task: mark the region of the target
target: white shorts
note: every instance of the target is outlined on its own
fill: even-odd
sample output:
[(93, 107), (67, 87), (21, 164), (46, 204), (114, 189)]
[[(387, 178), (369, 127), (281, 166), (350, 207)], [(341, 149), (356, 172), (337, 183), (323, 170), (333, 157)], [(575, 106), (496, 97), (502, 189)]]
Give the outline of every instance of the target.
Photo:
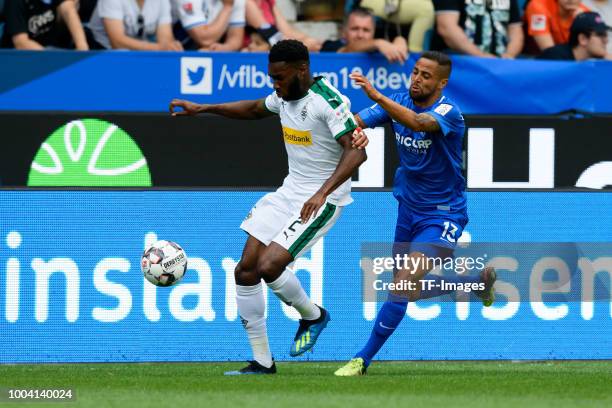
[(331, 229), (339, 217), (343, 208), (328, 202), (321, 207), (315, 216), (305, 223), (301, 222), (300, 214), (303, 204), (307, 200), (289, 197), (290, 192), (281, 187), (278, 191), (267, 194), (258, 201), (241, 224), (240, 228), (267, 246), (274, 241), (283, 247), (296, 259), (308, 250), (323, 236)]

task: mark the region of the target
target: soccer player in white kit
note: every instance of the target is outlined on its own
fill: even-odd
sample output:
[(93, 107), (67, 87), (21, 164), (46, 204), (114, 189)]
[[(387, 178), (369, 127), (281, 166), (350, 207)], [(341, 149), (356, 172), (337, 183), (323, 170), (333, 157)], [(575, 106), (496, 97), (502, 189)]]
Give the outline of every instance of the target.
[(328, 312), (315, 304), (309, 299), (295, 275), (287, 266), (305, 252), (335, 224), (344, 206), (352, 202), (350, 177), (366, 158), (365, 150), (357, 148), (368, 141), (362, 133), (356, 132), (357, 139), (353, 141), (352, 136), (357, 126), (350, 109), (350, 102), (323, 77), (311, 78), (308, 50), (300, 41), (284, 39), (273, 46), (269, 54), (268, 72), (273, 82), (274, 92), (265, 99), (218, 104), (198, 104), (181, 100), (172, 100), (169, 110), (176, 116), (212, 113), (235, 119), (258, 119), (273, 115), (279, 115), (289, 163), (289, 173), (279, 189), (266, 195), (257, 202), (240, 226), (249, 235), (235, 272), (237, 307), (252, 348), (254, 360), (241, 370), (229, 372), (225, 375), (260, 374), (272, 374), (277, 371), (268, 345), (262, 279), (283, 302), (294, 307), (301, 315), (299, 327), (290, 350), (290, 355), (297, 356), (312, 348), (321, 332), (330, 320)]

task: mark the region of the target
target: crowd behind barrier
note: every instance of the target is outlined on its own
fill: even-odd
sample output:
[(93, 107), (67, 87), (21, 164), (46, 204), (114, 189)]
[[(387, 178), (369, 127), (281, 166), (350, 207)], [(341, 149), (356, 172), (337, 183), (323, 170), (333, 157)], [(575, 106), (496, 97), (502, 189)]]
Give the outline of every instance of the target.
[[(56, 49), (97, 50), (112, 49), (180, 51), (184, 50), (264, 52), (281, 39), (296, 39), (305, 43), (311, 52), (380, 52), (391, 62), (404, 62), (411, 53), (431, 49), (486, 58), (516, 58), (540, 56), (545, 59), (582, 60), (612, 58), (612, 45), (608, 40), (609, 27), (606, 23), (612, 16), (612, 3), (608, 0), (513, 0), (356, 0), (334, 2), (307, 0), (296, 3), (290, 0), (0, 0), (0, 31), (2, 47), (32, 50)], [(300, 19), (331, 20), (338, 22), (338, 32), (322, 38), (316, 27), (308, 32), (301, 31), (285, 15), (278, 3), (294, 3)]]

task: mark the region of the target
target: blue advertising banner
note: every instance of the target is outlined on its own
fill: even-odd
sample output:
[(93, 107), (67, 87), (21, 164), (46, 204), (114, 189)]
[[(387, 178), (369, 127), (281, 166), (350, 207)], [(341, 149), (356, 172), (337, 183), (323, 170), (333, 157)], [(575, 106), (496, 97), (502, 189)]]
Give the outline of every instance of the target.
[[(246, 236), (237, 226), (263, 192), (145, 191), (0, 191), (0, 238), (0, 363), (114, 361), (199, 361), (244, 360), (250, 357), (248, 342), (238, 316), (234, 295), (233, 273)], [(537, 304), (520, 299), (509, 303), (502, 295), (491, 309), (477, 303), (410, 303), (405, 321), (379, 355), (380, 359), (612, 359), (612, 318), (609, 294), (607, 300), (562, 302), (556, 297)], [(368, 337), (378, 304), (363, 301), (361, 288), (360, 251), (362, 243), (392, 240), (397, 205), (389, 192), (359, 192), (330, 233), (294, 265), (297, 275), (312, 298), (331, 312), (332, 321), (313, 352), (300, 359), (335, 360), (349, 359)], [(471, 192), (466, 237), (475, 242), (564, 242), (611, 242), (612, 193)], [(145, 281), (138, 266), (144, 246), (158, 239), (174, 240), (184, 247), (189, 257), (189, 270), (181, 284), (161, 289)], [(276, 360), (286, 360), (297, 324), (297, 314), (267, 290), (268, 332)], [(499, 270), (500, 284), (522, 269), (515, 272)]]
[[(0, 110), (27, 111), (66, 111), (159, 112), (166, 111), (171, 98), (179, 97), (209, 103), (266, 97), (272, 91), (267, 72), (267, 54), (223, 53), (115, 52), (18, 52), (5, 50), (0, 53)], [(596, 113), (612, 113), (612, 82), (599, 79), (612, 77), (612, 64), (606, 61), (572, 62), (559, 62), (524, 60), (501, 60), (454, 56), (454, 67), (447, 94), (454, 99), (466, 114), (554, 114), (573, 109)], [(372, 104), (348, 78), (352, 71), (363, 71), (378, 89), (387, 95), (406, 90), (415, 55), (404, 65), (390, 64), (378, 54), (323, 54), (312, 54), (311, 66), (313, 73), (326, 76), (343, 93), (351, 99), (353, 110), (357, 111)]]

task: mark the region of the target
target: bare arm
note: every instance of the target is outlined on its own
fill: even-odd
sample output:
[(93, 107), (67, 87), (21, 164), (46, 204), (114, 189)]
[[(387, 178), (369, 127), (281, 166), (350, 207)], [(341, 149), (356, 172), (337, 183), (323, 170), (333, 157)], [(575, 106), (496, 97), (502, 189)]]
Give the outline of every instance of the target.
[(542, 34), (540, 35), (536, 35), (532, 36), (539, 49), (542, 51), (555, 45), (551, 34)]
[(113, 49), (147, 50), (159, 50), (160, 46), (156, 43), (135, 39), (125, 34), (124, 28), (122, 20), (103, 18), (103, 23)]
[(224, 1), (223, 7), (216, 19), (209, 24), (196, 26), (188, 30), (188, 33), (193, 40), (201, 47), (210, 47), (212, 44), (217, 42), (223, 35), (228, 27), (233, 5), (233, 1)]
[(13, 36), (12, 39), (15, 48), (21, 50), (44, 50), (44, 48), (41, 44), (36, 41), (29, 38), (28, 34), (24, 32), (25, 33), (20, 33)]
[(297, 30), (289, 23), (281, 12), (275, 4), (273, 8), (273, 13), (275, 17), (275, 22), (278, 29), (283, 35), (286, 38), (290, 38), (298, 40), (301, 40), (307, 37), (305, 34)]
[(242, 47), (244, 35), (244, 27), (240, 26), (241, 27), (230, 27), (227, 34), (226, 39), (224, 43), (215, 43), (211, 45), (208, 49), (211, 51), (239, 51)]
[(317, 192), (307, 201), (304, 204), (300, 216), (304, 223), (317, 213), (320, 207), (326, 202), (326, 198), (342, 184), (351, 177), (361, 164), (367, 160), (367, 156), (365, 150), (352, 147), (352, 132), (347, 132), (338, 139), (338, 143), (343, 147), (343, 152), (339, 162), (333, 174), (325, 182)]
[(460, 13), (453, 11), (443, 11), (436, 14), (437, 31), (444, 40), (448, 47), (452, 49), (468, 55), (483, 57), (493, 57), (494, 55), (481, 51), (467, 36), (459, 24)]
[(305, 44), (310, 51), (319, 51), (321, 47), (322, 42), (312, 37), (310, 37), (304, 33), (294, 28), (286, 19), (278, 7), (276, 5), (273, 7), (273, 11), (275, 18), (276, 25), (278, 29), (282, 34), (285, 39), (295, 39), (300, 41)]
[(503, 55), (503, 57), (510, 58), (515, 58), (521, 51), (523, 47), (524, 39), (523, 29), (521, 23), (513, 23), (508, 26), (508, 34), (509, 42), (506, 51)]
[[(441, 129), (437, 120), (427, 113), (422, 113), (418, 114), (412, 110), (407, 108), (385, 96), (375, 89), (363, 74), (353, 73), (349, 77), (354, 80), (356, 84), (362, 87), (367, 96), (383, 108), (388, 114), (392, 118), (403, 125), (415, 131), (435, 132)], [(358, 123), (363, 124), (360, 117)]]
[(354, 116), (358, 125), (358, 127), (364, 129), (368, 128), (360, 117), (359, 114), (355, 114)]
[(182, 51), (183, 49), (181, 42), (176, 41), (173, 35), (171, 25), (169, 24), (159, 24), (156, 31), (157, 41), (159, 45), (160, 49), (176, 51)]
[(78, 50), (89, 50), (89, 48), (81, 21), (77, 11), (76, 5), (74, 0), (64, 0), (58, 7), (59, 15), (62, 17), (66, 24), (73, 40), (75, 44), (75, 48)]
[(390, 62), (398, 62), (403, 64), (407, 58), (407, 47), (403, 48), (401, 46), (383, 39), (374, 39), (370, 40), (367, 40), (350, 43), (338, 50), (339, 53), (352, 52), (365, 52), (378, 51), (385, 56), (386, 59)]
[[(170, 113), (174, 116), (193, 116), (202, 113), (210, 113), (234, 119), (259, 119), (273, 115), (265, 106), (265, 99), (249, 100), (218, 104), (199, 104), (184, 100), (174, 99), (170, 104)], [(175, 108), (183, 108), (179, 112)]]

